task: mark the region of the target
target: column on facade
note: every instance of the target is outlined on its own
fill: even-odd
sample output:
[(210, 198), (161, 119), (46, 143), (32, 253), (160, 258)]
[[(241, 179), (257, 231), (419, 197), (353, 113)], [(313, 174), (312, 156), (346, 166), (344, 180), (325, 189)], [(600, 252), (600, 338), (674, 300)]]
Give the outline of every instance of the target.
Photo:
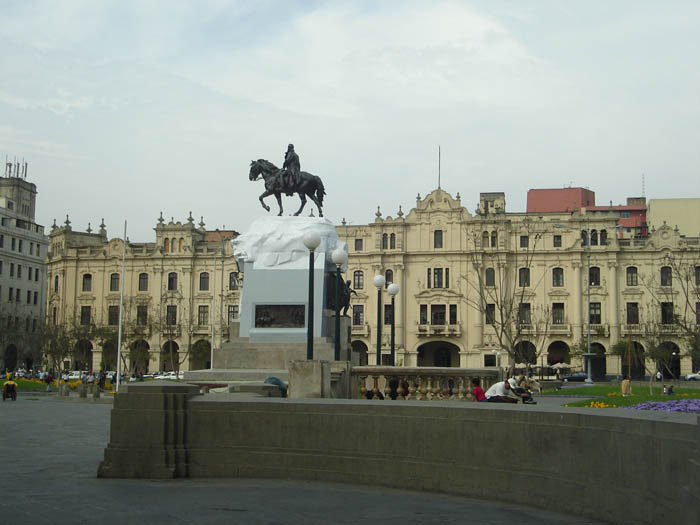
[[(368, 362), (371, 366), (377, 363), (377, 332), (379, 328), (377, 325), (377, 308), (382, 308), (383, 304), (378, 306), (377, 301), (377, 290), (373, 282), (375, 276), (384, 273), (381, 264), (372, 264), (372, 273), (369, 277), (368, 281), (369, 289), (369, 306), (368, 311), (372, 312), (371, 317), (368, 321), (368, 325), (374, 328), (370, 330), (370, 344), (368, 348)], [(385, 290), (382, 290), (382, 304), (385, 300), (385, 295), (388, 295)], [(383, 320), (383, 311), (382, 314), (382, 322)], [(383, 332), (382, 334), (382, 342), (383, 340)]]
[[(466, 304), (466, 317), (464, 325), (466, 333), (464, 338), (466, 355), (460, 355), (460, 366), (465, 367), (469, 366), (468, 353), (480, 353), (484, 338), (484, 333), (483, 318), (481, 310), (476, 306), (481, 303), (478, 288), (474, 286), (474, 280), (479, 278), (478, 273), (483, 270), (483, 265), (479, 264), (469, 267), (469, 263), (465, 269), (465, 274), (468, 280), (465, 284)], [(469, 272), (475, 272), (470, 277)], [(482, 366), (478, 364), (475, 366)]]
[[(394, 264), (394, 281), (399, 287), (399, 292), (395, 300), (395, 305), (396, 311), (394, 312), (395, 326), (395, 354), (396, 364), (400, 361), (406, 363), (406, 325), (405, 312), (406, 290), (404, 265), (400, 263)], [(402, 352), (398, 352), (398, 348), (402, 348)]]
[[(610, 330), (610, 334), (609, 341), (613, 344), (619, 340), (619, 324), (618, 320), (619, 316), (618, 311), (618, 292), (617, 269), (617, 262), (612, 261), (608, 263), (609, 271), (609, 287), (608, 291), (609, 297), (609, 308), (608, 315)], [(609, 347), (606, 351), (610, 351)]]
[(582, 302), (583, 298), (581, 292), (582, 288), (581, 275), (581, 265), (580, 261), (574, 261), (572, 265), (574, 273), (573, 280), (574, 285), (573, 296), (573, 307), (572, 330), (573, 340), (575, 344), (579, 342), (582, 336)]

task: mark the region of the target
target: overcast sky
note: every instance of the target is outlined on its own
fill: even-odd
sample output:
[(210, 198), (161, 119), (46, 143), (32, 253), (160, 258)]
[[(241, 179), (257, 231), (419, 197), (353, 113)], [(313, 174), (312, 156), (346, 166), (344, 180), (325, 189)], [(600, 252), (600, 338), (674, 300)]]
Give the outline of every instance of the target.
[[(303, 169), (321, 177), (326, 187), (326, 216), (335, 222), (371, 223), (377, 206), (393, 217), (401, 204), (405, 212), (437, 185), (439, 144), (442, 149), (442, 186), (473, 213), (481, 191), (505, 191), (508, 211), (524, 211), (527, 189), (585, 185), (596, 192), (597, 204), (622, 203), (629, 196), (641, 196), (643, 173), (647, 198), (700, 196), (700, 2), (586, 1), (310, 1), (55, 1), (1, 0), (0, 15), (0, 155), (29, 161), (29, 179), (38, 185), (37, 221), (47, 226), (69, 214), (75, 229), (95, 228), (104, 216), (109, 236), (120, 236), (126, 218), (131, 241), (151, 241), (158, 214), (184, 221), (190, 211), (210, 229), (223, 226), (245, 232), (251, 221), (265, 213), (256, 201), (264, 185), (248, 181), (250, 159), (265, 158), (281, 166), (288, 142), (295, 144)], [(298, 198), (284, 198), (285, 212), (296, 210)]]

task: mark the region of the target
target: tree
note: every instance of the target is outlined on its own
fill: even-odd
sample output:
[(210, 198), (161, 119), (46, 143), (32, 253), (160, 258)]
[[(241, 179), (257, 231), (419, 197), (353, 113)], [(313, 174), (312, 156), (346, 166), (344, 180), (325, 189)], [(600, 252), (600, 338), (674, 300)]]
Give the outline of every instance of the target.
[(58, 376), (63, 368), (64, 370), (64, 363), (70, 358), (75, 342), (73, 332), (64, 324), (42, 324), (41, 331), (42, 350), (50, 365)]

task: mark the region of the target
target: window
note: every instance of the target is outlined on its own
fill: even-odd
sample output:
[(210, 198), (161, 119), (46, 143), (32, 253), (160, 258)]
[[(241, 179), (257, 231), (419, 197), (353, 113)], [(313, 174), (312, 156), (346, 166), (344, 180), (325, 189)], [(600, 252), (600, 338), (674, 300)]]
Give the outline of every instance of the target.
[[(626, 282), (627, 286), (638, 286), (638, 276), (637, 267), (631, 266), (626, 268)], [(637, 323), (632, 323), (635, 324)]]
[(634, 302), (628, 302), (626, 305), (626, 320), (627, 324), (634, 325), (639, 324), (639, 308), (638, 303)]
[(82, 280), (82, 291), (85, 292), (90, 292), (92, 288), (92, 275), (90, 274), (84, 274)]
[(34, 291), (33, 302), (34, 305), (37, 305), (38, 303), (38, 292), (36, 291)]
[(589, 285), (592, 286), (600, 286), (600, 271), (599, 267), (590, 267), (589, 270)]
[(119, 306), (109, 306), (108, 309), (108, 323), (110, 326), (114, 326), (118, 325), (119, 321)]
[(147, 291), (148, 289), (148, 274), (146, 273), (141, 273), (139, 274), (138, 287), (138, 291)]
[(395, 233), (391, 233), (390, 236), (389, 248), (391, 249), (395, 249), (396, 247), (396, 237)]
[(10, 277), (14, 277), (15, 271), (15, 265), (14, 263), (10, 263)]
[(3, 248), (4, 246), (4, 235), (0, 235), (0, 248)]
[(486, 304), (485, 315), (485, 320), (486, 324), (492, 325), (495, 324), (495, 304), (488, 303), (490, 304)]
[(17, 278), (20, 279), (22, 278), (22, 266), (21, 264), (17, 264)]
[(388, 249), (388, 234), (384, 233), (383, 235), (382, 233), (381, 248), (384, 249)]
[(388, 326), (390, 326), (392, 322), (393, 313), (392, 306), (391, 304), (387, 304), (385, 305), (384, 306), (384, 324)]
[(589, 319), (589, 324), (601, 324), (601, 302), (590, 302)]
[(354, 245), (355, 247), (355, 251), (359, 251), (357, 252), (363, 251), (363, 239), (355, 239)]
[(59, 292), (59, 277), (57, 274), (54, 278), (54, 292), (57, 293)]
[(520, 324), (525, 325), (529, 325), (531, 322), (531, 307), (529, 303), (520, 303), (518, 310), (518, 319)]
[(3, 265), (3, 261), (0, 260), (0, 276), (2, 273)]
[(700, 266), (695, 266), (695, 284), (696, 286), (700, 286)]
[(21, 239), (19, 239), (18, 244), (18, 252), (20, 252), (20, 254), (23, 250), (23, 240)]
[(453, 325), (458, 323), (457, 322), (457, 305), (450, 305), (449, 308), (449, 324)]
[(390, 285), (389, 284), (393, 283), (393, 271), (389, 269), (385, 271), (385, 286), (387, 287)]
[(177, 290), (177, 282), (178, 278), (177, 273), (171, 271), (168, 275), (168, 283), (167, 287), (168, 291), (173, 291)]
[(432, 287), (437, 288), (442, 288), (443, 286), (443, 269), (441, 268), (435, 268), (433, 272), (434, 282), (433, 280), (434, 286)]
[(354, 326), (360, 326), (364, 325), (364, 305), (353, 305), (353, 322), (352, 320)]
[(496, 355), (492, 354), (487, 354), (485, 355), (484, 356), (484, 366), (487, 367), (495, 367), (497, 363), (496, 362)]
[(695, 309), (696, 319), (696, 325), (700, 325), (700, 302), (696, 302), (695, 305), (696, 311)]
[(363, 271), (358, 270), (353, 272), (353, 289), (357, 290), (362, 289), (363, 289), (364, 285), (364, 280)]
[(622, 211), (620, 216), (622, 217), (620, 218), (629, 218), (630, 216), (630, 212), (628, 211)]
[(34, 254), (34, 243), (30, 242), (29, 247), (29, 254), (32, 255)]
[(528, 248), (529, 244), (529, 236), (525, 235), (521, 235), (523, 236), (520, 236), (520, 248)]
[(427, 271), (427, 288), (431, 288), (431, 268), (428, 268)]
[(554, 235), (553, 238), (553, 246), (556, 247), (561, 247), (562, 245), (562, 239), (561, 235)]
[(564, 287), (564, 270), (561, 268), (553, 268), (552, 275), (552, 280), (553, 278), (552, 285), (554, 287)]
[(436, 325), (446, 325), (446, 310), (445, 305), (431, 305), (431, 324)]
[(28, 272), (28, 280), (32, 281), (32, 267), (29, 267), (27, 268)]
[(485, 286), (491, 286), (491, 287), (495, 286), (495, 270), (492, 268), (486, 268), (485, 273)]
[(34, 272), (34, 279), (37, 283), (39, 280), (39, 275), (40, 271), (39, 268), (36, 268)]
[(31, 304), (31, 302), (32, 292), (29, 290), (27, 290), (26, 301), (27, 304)]
[(81, 306), (80, 323), (81, 325), (85, 326), (90, 324), (91, 318), (91, 306)]
[(661, 286), (672, 286), (672, 272), (671, 267), (665, 266), (660, 269)]
[(443, 231), (441, 230), (435, 230), (434, 233), (434, 248), (442, 248), (443, 246)]
[(445, 283), (444, 287), (447, 288), (449, 288), (449, 276), (450, 276), (449, 272), (449, 268), (445, 268)]
[(119, 279), (120, 277), (118, 273), (112, 273), (110, 276), (110, 291), (119, 291)]
[(137, 326), (146, 326), (148, 322), (148, 309), (147, 305), (137, 305)]
[(20, 300), (20, 294), (21, 292), (19, 288), (17, 288), (16, 291), (15, 298), (16, 302), (19, 302)]
[(582, 230), (581, 233), (581, 246), (586, 246), (588, 243), (587, 238), (588, 240), (588, 235), (586, 230)]
[(519, 271), (519, 286), (522, 287), (526, 287), (530, 286), (530, 272), (529, 268), (520, 268)]
[(8, 301), (13, 301), (13, 295), (14, 289), (11, 287), (9, 287)]
[(672, 324), (674, 320), (674, 308), (672, 302), (661, 302), (661, 323), (666, 325), (668, 324)]
[(598, 234), (596, 230), (591, 230), (590, 235), (590, 242), (591, 246), (595, 246), (598, 245)]
[(229, 289), (231, 290), (238, 289), (240, 283), (239, 279), (238, 272), (230, 272), (229, 275)]
[(555, 325), (559, 325), (564, 324), (564, 303), (552, 303), (552, 323)]
[(53, 325), (56, 325), (57, 323), (57, 307), (53, 307), (52, 310), (52, 321)]
[(427, 305), (421, 303), (420, 307), (420, 311), (419, 324), (423, 325), (427, 324), (428, 320), (427, 309)]
[(177, 324), (177, 305), (168, 305), (166, 308), (166, 325), (172, 326)]
[(209, 322), (209, 307), (206, 305), (198, 305), (198, 325), (202, 326), (206, 326)]
[(164, 241), (164, 245), (163, 249), (164, 253), (168, 253), (170, 250), (170, 243), (169, 238), (165, 238)]
[(600, 245), (603, 246), (607, 245), (607, 231), (605, 230), (601, 230), (600, 233)]
[(497, 246), (497, 233), (496, 231), (492, 231), (491, 233), (490, 240), (490, 244), (491, 248), (496, 248)]
[(228, 308), (228, 322), (229, 324), (233, 322), (235, 320), (239, 318), (239, 306), (237, 305), (229, 305)]
[(209, 289), (209, 273), (207, 272), (202, 272), (201, 274), (200, 272), (199, 283), (199, 290), (202, 291), (208, 291)]
[(16, 247), (16, 240), (17, 239), (13, 238), (11, 240), (11, 250), (14, 251), (15, 251)]

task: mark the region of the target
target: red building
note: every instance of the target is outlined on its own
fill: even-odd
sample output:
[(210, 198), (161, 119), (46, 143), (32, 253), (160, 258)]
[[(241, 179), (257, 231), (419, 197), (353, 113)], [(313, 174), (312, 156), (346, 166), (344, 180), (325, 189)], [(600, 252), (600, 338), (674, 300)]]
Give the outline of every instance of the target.
[(595, 192), (580, 187), (578, 188), (540, 189), (532, 189), (528, 191), (527, 198), (527, 213), (564, 212), (579, 211), (583, 207), (588, 208), (595, 205)]

